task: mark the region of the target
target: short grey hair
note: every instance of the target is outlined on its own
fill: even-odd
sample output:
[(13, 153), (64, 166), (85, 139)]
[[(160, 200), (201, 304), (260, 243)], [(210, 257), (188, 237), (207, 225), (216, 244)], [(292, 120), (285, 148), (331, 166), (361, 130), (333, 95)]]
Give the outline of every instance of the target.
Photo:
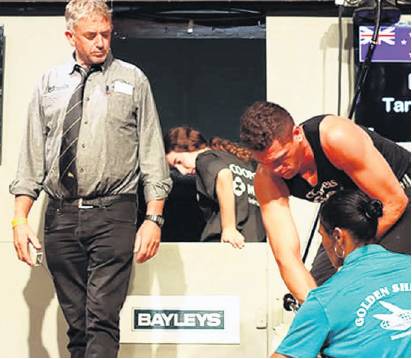
[(104, 0), (70, 0), (66, 6), (65, 11), (66, 26), (68, 30), (72, 30), (78, 21), (82, 18), (95, 14), (101, 15), (107, 18), (110, 22), (112, 16), (111, 11)]

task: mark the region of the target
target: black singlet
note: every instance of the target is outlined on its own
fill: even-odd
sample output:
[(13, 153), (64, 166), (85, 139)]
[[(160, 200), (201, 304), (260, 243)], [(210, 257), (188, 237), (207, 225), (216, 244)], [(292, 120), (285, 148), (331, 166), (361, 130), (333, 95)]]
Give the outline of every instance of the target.
[[(309, 119), (302, 123), (304, 133), (313, 151), (316, 164), (318, 179), (317, 185), (313, 187), (304, 179), (298, 175), (290, 179), (285, 181), (289, 189), (291, 195), (314, 202), (323, 202), (330, 196), (338, 190), (354, 188), (358, 188), (356, 184), (342, 171), (333, 166), (324, 153), (320, 141), (319, 126), (321, 122), (327, 115), (321, 115)], [(410, 152), (395, 143), (381, 136), (377, 133), (361, 126), (360, 126), (371, 138), (376, 148), (384, 157), (392, 169), (396, 177), (400, 180), (406, 174), (410, 175)]]

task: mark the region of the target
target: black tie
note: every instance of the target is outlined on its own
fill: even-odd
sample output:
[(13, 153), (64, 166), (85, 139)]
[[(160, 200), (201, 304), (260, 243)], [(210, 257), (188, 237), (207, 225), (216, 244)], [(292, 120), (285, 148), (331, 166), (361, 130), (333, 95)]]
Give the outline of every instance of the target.
[(96, 71), (101, 70), (100, 66), (93, 66), (88, 73), (81, 67), (79, 65), (75, 65), (75, 71), (79, 72), (81, 76), (81, 81), (74, 91), (67, 107), (66, 113), (63, 125), (63, 130), (59, 161), (60, 179), (62, 186), (65, 191), (64, 198), (76, 198), (78, 193), (77, 173), (75, 159), (76, 159), (77, 145), (82, 115), (83, 94), (86, 80), (91, 73)]

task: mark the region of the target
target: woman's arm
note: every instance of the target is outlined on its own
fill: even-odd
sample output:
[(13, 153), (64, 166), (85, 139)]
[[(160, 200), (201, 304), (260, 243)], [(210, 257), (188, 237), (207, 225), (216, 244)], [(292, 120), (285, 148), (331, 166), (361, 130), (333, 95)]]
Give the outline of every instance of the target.
[(216, 192), (219, 205), (222, 230), (221, 237), (221, 241), (229, 243), (235, 248), (244, 248), (244, 237), (237, 229), (235, 196), (233, 192), (233, 175), (229, 168), (225, 168), (220, 170), (217, 176), (216, 183)]

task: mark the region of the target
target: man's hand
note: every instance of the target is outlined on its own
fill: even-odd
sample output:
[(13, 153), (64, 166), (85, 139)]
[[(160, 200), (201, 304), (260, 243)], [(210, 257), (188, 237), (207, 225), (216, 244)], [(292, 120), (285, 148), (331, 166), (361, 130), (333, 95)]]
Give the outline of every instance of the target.
[(35, 264), (33, 260), (30, 255), (29, 248), (30, 242), (37, 250), (41, 250), (42, 248), (39, 240), (32, 230), (28, 224), (19, 224), (14, 227), (13, 232), (13, 240), (15, 249), (19, 260), (20, 260), (26, 263), (30, 266), (34, 266)]
[(243, 235), (235, 228), (229, 228), (227, 229), (223, 229), (221, 236), (221, 242), (224, 243), (229, 243), (235, 248), (241, 249), (243, 248), (245, 244), (245, 240)]
[(160, 244), (161, 230), (159, 226), (155, 223), (149, 220), (145, 220), (140, 227), (136, 234), (135, 245), (134, 249), (135, 257), (135, 261), (138, 263), (143, 263), (155, 256), (158, 250)]

